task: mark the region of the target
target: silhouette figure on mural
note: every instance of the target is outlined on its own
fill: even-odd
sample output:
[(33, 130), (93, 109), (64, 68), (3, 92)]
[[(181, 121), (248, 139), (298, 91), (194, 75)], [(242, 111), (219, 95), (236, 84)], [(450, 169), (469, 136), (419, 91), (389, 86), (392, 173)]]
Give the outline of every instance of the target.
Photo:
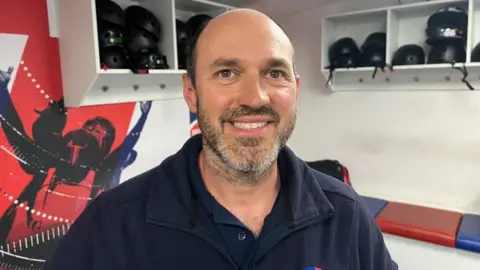
[[(11, 68), (6, 72), (0, 70), (0, 124), (9, 143), (12, 147), (23, 171), (32, 176), (31, 180), (18, 197), (17, 202), (11, 204), (0, 219), (0, 244), (5, 243), (12, 229), (17, 212), (17, 208), (20, 203), (25, 203), (29, 208), (33, 209), (38, 193), (44, 188), (48, 170), (53, 168), (54, 172), (43, 201), (43, 208), (50, 194), (61, 184), (79, 186), (91, 170), (94, 174), (93, 184), (90, 190), (89, 203), (102, 190), (108, 189), (118, 184), (122, 170), (130, 165), (135, 161), (137, 154), (133, 149), (139, 138), (138, 134), (142, 131), (151, 107), (151, 101), (141, 103), (140, 107), (142, 113), (138, 121), (119, 147), (111, 151), (116, 135), (115, 127), (108, 119), (99, 116), (88, 119), (81, 128), (63, 134), (67, 121), (67, 110), (64, 106), (63, 99), (52, 101), (42, 110), (33, 109), (39, 115), (32, 126), (32, 139), (28, 135), (8, 91), (8, 85), (13, 68)], [(26, 211), (27, 225), (31, 230), (40, 230), (41, 222), (34, 219), (31, 211)]]

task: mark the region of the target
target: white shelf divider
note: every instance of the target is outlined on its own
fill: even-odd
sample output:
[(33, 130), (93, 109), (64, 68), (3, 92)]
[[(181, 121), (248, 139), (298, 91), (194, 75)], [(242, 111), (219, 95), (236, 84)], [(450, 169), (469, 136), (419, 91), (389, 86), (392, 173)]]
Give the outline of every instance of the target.
[(468, 51), (467, 57), (468, 61), (471, 61), (471, 53), (475, 48), (478, 45), (480, 45), (480, 0), (470, 0), (469, 3), (469, 24), (468, 35), (469, 39), (467, 45), (467, 53)]
[(193, 2), (202, 3), (206, 5), (208, 5), (212, 7), (217, 7), (223, 9), (227, 11), (235, 8), (235, 7), (221, 3), (218, 3), (214, 1), (206, 0), (192, 0)]
[(182, 75), (186, 70), (178, 70), (175, 21), (177, 14), (176, 6), (190, 7), (191, 14), (206, 12), (213, 16), (234, 8), (226, 5), (206, 0), (145, 0), (141, 1), (119, 0), (113, 0), (123, 8), (132, 5), (141, 5), (156, 15), (162, 26), (162, 36), (159, 45), (160, 51), (166, 56), (169, 69), (160, 69), (150, 70), (148, 74), (136, 74), (128, 69), (115, 69), (103, 70), (100, 65), (96, 11), (95, 0), (70, 1), (56, 0), (56, 8), (58, 16), (59, 41), (64, 100), (67, 107), (77, 107), (142, 101), (149, 100), (159, 100), (183, 98), (182, 89)]
[[(400, 47), (410, 44), (416, 44), (423, 48), (425, 53), (425, 64), (396, 66), (392, 70), (388, 68), (377, 71), (375, 78), (371, 78), (375, 68), (364, 67), (345, 69), (337, 69), (333, 71), (332, 78), (328, 85), (332, 91), (444, 91), (470, 90), (462, 80), (464, 76), (461, 71), (453, 68), (451, 64), (428, 64), (428, 57), (430, 47), (426, 42), (427, 19), (438, 10), (451, 5), (456, 6), (468, 11), (469, 17), (466, 52), (467, 58), (465, 63), (456, 63), (455, 67), (461, 68), (465, 67), (469, 74), (467, 80), (474, 86), (480, 87), (478, 74), (480, 74), (480, 63), (471, 63), (470, 53), (476, 45), (480, 43), (480, 0), (437, 0), (432, 1), (392, 6), (380, 9), (376, 9), (346, 13), (325, 17), (322, 24), (322, 72), (326, 79), (330, 79), (330, 72), (325, 68), (329, 66), (328, 49), (333, 42), (342, 37), (352, 37), (360, 47), (366, 34), (384, 29), (387, 33), (386, 63), (390, 65), (394, 54)], [(380, 20), (385, 15), (385, 21)]]
[(219, 4), (211, 1), (205, 0), (174, 0), (175, 8), (175, 18), (185, 22), (191, 17), (198, 14), (203, 14), (208, 15), (214, 17), (229, 10), (231, 7), (223, 4)]
[(386, 44), (387, 42), (386, 53), (386, 63), (391, 63), (393, 55), (393, 53), (396, 49), (396, 44), (398, 44), (399, 28), (398, 18), (396, 13), (392, 12), (392, 10), (388, 8), (387, 13), (387, 39)]

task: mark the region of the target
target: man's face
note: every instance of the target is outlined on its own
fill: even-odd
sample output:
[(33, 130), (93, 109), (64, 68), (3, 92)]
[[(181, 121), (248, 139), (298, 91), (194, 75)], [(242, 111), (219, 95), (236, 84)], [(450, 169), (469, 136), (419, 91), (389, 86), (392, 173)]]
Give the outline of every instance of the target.
[(269, 168), (276, 159), (279, 151), (285, 144), (294, 129), (296, 117), (296, 102), (299, 79), (294, 73), (293, 66), (293, 50), (288, 40), (279, 33), (273, 32), (258, 33), (261, 29), (246, 31), (249, 29), (239, 29), (234, 32), (206, 33), (204, 41), (199, 43), (197, 48), (198, 52), (196, 70), (196, 87), (194, 91), (196, 106), (189, 101), (190, 109), (198, 114), (198, 119), (204, 142), (219, 158), (231, 168), (245, 173), (262, 172)]

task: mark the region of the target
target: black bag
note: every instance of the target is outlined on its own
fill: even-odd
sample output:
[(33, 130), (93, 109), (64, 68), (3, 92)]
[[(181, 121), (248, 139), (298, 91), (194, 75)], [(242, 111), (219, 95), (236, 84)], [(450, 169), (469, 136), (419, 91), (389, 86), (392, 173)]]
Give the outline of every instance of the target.
[(351, 185), (348, 169), (339, 162), (336, 160), (331, 160), (325, 159), (327, 160), (309, 161), (305, 162), (312, 168), (322, 173), (326, 174), (335, 178), (349, 185)]

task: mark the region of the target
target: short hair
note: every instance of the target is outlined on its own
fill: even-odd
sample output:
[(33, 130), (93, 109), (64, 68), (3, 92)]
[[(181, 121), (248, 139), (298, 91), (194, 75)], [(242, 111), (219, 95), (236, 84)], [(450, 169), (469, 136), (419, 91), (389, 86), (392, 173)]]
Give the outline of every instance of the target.
[[(194, 88), (196, 87), (196, 70), (197, 50), (197, 46), (198, 40), (201, 34), (204, 30), (210, 21), (208, 21), (200, 26), (197, 31), (190, 39), (187, 46), (186, 63), (186, 70), (189, 77)], [(290, 37), (282, 26), (275, 22), (274, 22), (285, 34), (290, 42), (293, 49), (293, 53), (292, 57), (294, 74), (296, 74), (295, 55), (295, 49), (293, 48), (293, 44)]]

